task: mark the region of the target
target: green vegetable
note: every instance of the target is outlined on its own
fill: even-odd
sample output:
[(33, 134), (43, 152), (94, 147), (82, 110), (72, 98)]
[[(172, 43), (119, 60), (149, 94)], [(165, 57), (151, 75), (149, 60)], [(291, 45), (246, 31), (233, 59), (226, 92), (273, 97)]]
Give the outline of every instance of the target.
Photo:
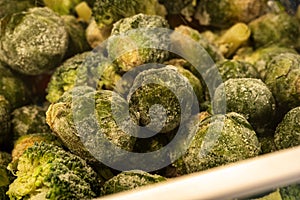
[(133, 170), (135, 171), (125, 171), (115, 176), (106, 182), (105, 183), (101, 189), (101, 194), (104, 195), (112, 194), (124, 191), (129, 190), (148, 185), (164, 181), (167, 179), (159, 175), (153, 174), (155, 175), (149, 174), (149, 173), (137, 170)]
[(284, 46), (289, 47), (295, 45), (297, 42), (298, 37), (300, 33), (299, 22), (295, 18), (284, 12), (278, 13), (268, 13), (250, 22), (249, 26), (251, 30), (251, 37), (254, 42), (254, 45), (256, 48), (273, 44), (280, 44)]
[[(122, 161), (122, 155), (115, 155), (114, 152), (110, 152), (106, 151), (105, 140), (107, 140), (114, 145), (127, 151), (132, 151), (136, 139), (132, 135), (136, 135), (137, 131), (137, 127), (129, 123), (130, 121), (126, 115), (126, 109), (127, 101), (114, 92), (107, 90), (102, 90), (96, 91), (89, 87), (79, 86), (67, 92), (56, 102), (51, 104), (46, 114), (46, 120), (52, 130), (63, 142), (69, 150), (92, 163), (98, 163), (98, 159), (102, 159), (108, 156), (110, 158), (117, 162), (121, 159)], [(135, 116), (134, 115), (130, 117), (136, 124)], [(126, 132), (124, 130), (130, 130), (131, 135)], [(118, 124), (122, 122), (122, 126)]]
[(50, 8), (57, 13), (61, 15), (66, 15), (71, 14), (75, 12), (75, 6), (81, 2), (83, 0), (43, 0), (43, 1), (45, 5), (46, 6)]
[[(272, 121), (275, 115), (275, 101), (273, 96), (271, 92), (267, 86), (259, 79), (247, 78), (238, 78), (234, 79), (230, 79), (226, 81), (216, 89), (215, 96), (214, 107), (222, 106), (223, 101), (218, 99), (222, 99), (221, 98), (224, 93), (226, 97), (226, 104), (227, 112), (236, 112), (242, 114), (246, 118), (256, 131), (260, 133), (266, 128), (271, 125)], [(225, 92), (222, 91), (225, 90)]]
[(93, 15), (99, 27), (107, 26), (111, 27), (112, 24), (123, 18), (130, 17), (140, 13), (143, 13), (149, 15), (164, 15), (165, 13), (164, 8), (159, 4), (157, 0), (151, 0), (147, 1), (139, 0), (125, 0), (127, 1), (121, 0), (96, 0), (93, 7)]
[(12, 124), (13, 140), (15, 141), (20, 137), (28, 134), (35, 133), (46, 133), (50, 132), (50, 128), (46, 123), (45, 117), (46, 119), (46, 108), (40, 106), (34, 105), (28, 105), (15, 109), (12, 113), (12, 121), (11, 119)]
[(299, 102), (300, 96), (299, 84), (300, 72), (300, 55), (296, 54), (288, 53), (283, 53), (276, 56), (268, 63), (267, 68), (265, 80), (266, 85), (267, 85), (273, 94), (277, 102), (279, 108), (278, 112), (285, 113), (291, 109), (300, 105), (300, 100)]
[(11, 162), (11, 155), (5, 152), (1, 152), (0, 150), (0, 198), (1, 200), (5, 200), (9, 199), (7, 195), (6, 196), (6, 192), (8, 189), (9, 184), (13, 181), (13, 177), (11, 173), (6, 169), (8, 164)]
[(299, 135), (300, 127), (299, 122), (300, 124), (300, 107), (296, 107), (291, 110), (285, 115), (283, 119), (278, 125), (275, 132), (274, 138), (275, 144), (278, 149), (283, 149), (292, 147), (300, 145), (300, 139)]
[(261, 47), (253, 51), (253, 50), (248, 48), (241, 51), (234, 56), (234, 60), (238, 60), (247, 62), (251, 63), (255, 67), (259, 74), (262, 80), (264, 80), (266, 75), (267, 67), (268, 63), (277, 55), (283, 53), (298, 53), (292, 48), (279, 46), (278, 44), (274, 44), (274, 45), (267, 46), (265, 47)]
[[(261, 150), (256, 134), (247, 120), (242, 115), (232, 112), (225, 115), (216, 115), (204, 117), (194, 116), (186, 126), (188, 126), (186, 136), (192, 137), (190, 143), (182, 143), (182, 147), (177, 148), (187, 148), (187, 151), (177, 160), (172, 164), (177, 168), (177, 173), (182, 175), (200, 171), (238, 161), (257, 156)], [(176, 152), (171, 155), (173, 157), (176, 153)]]
[(10, 118), (11, 106), (4, 96), (0, 95), (0, 125), (1, 129), (0, 134), (0, 142), (1, 150), (5, 144), (7, 144), (11, 137), (10, 132), (11, 125)]
[(19, 158), (16, 175), (17, 177), (12, 184), (10, 184), (9, 189), (7, 193), (11, 199), (21, 199), (25, 198), (32, 199), (90, 199), (99, 195), (99, 191), (100, 185), (96, 174), (91, 167), (89, 167), (85, 161), (79, 157), (67, 152), (61, 148), (54, 145), (43, 143), (39, 143), (27, 149)]
[(247, 23), (261, 15), (266, 12), (267, 6), (267, 0), (247, 0), (243, 1), (237, 0), (221, 0), (217, 1), (205, 0), (201, 0), (198, 5), (196, 10), (195, 17), (201, 25), (207, 25), (216, 27), (227, 28), (238, 22), (242, 22)]
[[(189, 80), (183, 75), (179, 71), (175, 66), (168, 66), (156, 69), (149, 69), (142, 72), (136, 77), (131, 88), (127, 99), (129, 102), (129, 109), (132, 114), (137, 113), (139, 114), (139, 123), (143, 126), (145, 126), (151, 130), (157, 132), (168, 132), (174, 129), (179, 125), (181, 120), (186, 120), (191, 114), (193, 110), (193, 106), (198, 103), (192, 87), (191, 79)], [(197, 82), (192, 83), (197, 85)]]
[(121, 69), (126, 72), (135, 67), (147, 63), (161, 63), (167, 59), (169, 55), (169, 52), (165, 50), (168, 48), (169, 43), (169, 39), (168, 35), (165, 31), (161, 31), (162, 28), (168, 28), (169, 26), (167, 21), (162, 17), (153, 15), (137, 14), (137, 15), (119, 20), (118, 22), (114, 23), (112, 31), (111, 36), (108, 40), (108, 44), (107, 45), (109, 57), (118, 64)]
[[(204, 48), (214, 61), (219, 61), (224, 59), (224, 58), (218, 47), (206, 39), (206, 37), (205, 37), (196, 30), (188, 26), (182, 25), (180, 25), (174, 29), (175, 33), (176, 34), (171, 35), (172, 43), (172, 45), (173, 43), (175, 50), (178, 45), (183, 46), (187, 45), (186, 44), (186, 39), (181, 36), (183, 35), (191, 38), (197, 42)], [(190, 50), (193, 51), (193, 49)]]
[(1, 19), (0, 52), (0, 60), (8, 64), (12, 68), (21, 73), (29, 75), (35, 75), (44, 73), (58, 66), (64, 56), (68, 46), (68, 35), (62, 18), (61, 18), (48, 8), (44, 8), (36, 7), (23, 12), (14, 14)]
[(280, 195), (281, 193), (282, 200), (295, 200), (299, 198), (300, 194), (300, 184), (294, 184), (292, 185), (288, 185), (290, 186), (283, 187), (279, 189), (280, 191)]
[(29, 8), (34, 7), (34, 4), (29, 0), (0, 0), (0, 18), (5, 17), (3, 16), (11, 15), (11, 14), (23, 11)]
[(196, 9), (197, 1), (195, 0), (175, 0), (171, 1), (167, 0), (161, 0), (162, 3), (165, 7), (167, 11), (168, 15), (180, 15), (184, 16), (187, 21), (191, 22)]
[(264, 134), (258, 135), (258, 139), (261, 145), (261, 153), (264, 154), (273, 152), (277, 151), (277, 150), (274, 140), (274, 135), (270, 134), (262, 133)]
[(268, 194), (264, 196), (259, 198), (255, 198), (254, 200), (283, 200), (279, 191), (279, 189), (277, 189), (277, 190)]
[(101, 52), (94, 51), (96, 52), (86, 52), (74, 56), (65, 61), (62, 65), (57, 68), (52, 76), (47, 88), (48, 93), (46, 97), (47, 100), (52, 103), (56, 102), (63, 94), (71, 89), (77, 84), (87, 84), (95, 88), (102, 89), (100, 88), (109, 89), (113, 89), (115, 84), (121, 77), (117, 74), (117, 67), (111, 63), (103, 56)]

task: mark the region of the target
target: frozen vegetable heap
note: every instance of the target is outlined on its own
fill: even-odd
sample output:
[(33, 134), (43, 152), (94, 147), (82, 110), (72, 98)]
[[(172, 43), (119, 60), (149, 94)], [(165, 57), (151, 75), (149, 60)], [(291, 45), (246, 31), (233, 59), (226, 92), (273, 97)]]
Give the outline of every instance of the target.
[[(164, 181), (184, 175), (300, 145), (300, 6), (288, 7), (277, 0), (148, 0), (0, 0), (0, 199), (90, 199)], [(280, 188), (252, 199), (300, 199), (300, 184)], [(155, 156), (148, 157), (156, 152)]]

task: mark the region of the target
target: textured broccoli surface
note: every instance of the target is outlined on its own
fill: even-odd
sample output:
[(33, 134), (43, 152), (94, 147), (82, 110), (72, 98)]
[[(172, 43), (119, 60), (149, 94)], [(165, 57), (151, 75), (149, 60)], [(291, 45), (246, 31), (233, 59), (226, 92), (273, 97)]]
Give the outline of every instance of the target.
[(283, 187), (279, 189), (282, 199), (283, 200), (297, 200), (299, 198), (300, 194), (300, 184), (294, 184), (292, 185), (288, 185), (290, 186)]
[(164, 181), (167, 179), (163, 177), (155, 174), (153, 175), (146, 172), (137, 170), (132, 170), (134, 171), (124, 171), (105, 182), (105, 183), (101, 189), (101, 194), (103, 195), (112, 194), (128, 190), (131, 190), (139, 187), (148, 185)]
[(54, 145), (44, 143), (40, 143), (28, 148), (19, 158), (17, 167), (16, 178), (12, 184), (10, 184), (9, 189), (7, 193), (11, 199), (90, 199), (99, 195), (100, 186), (96, 174), (91, 167), (89, 167), (85, 161), (79, 157), (67, 152), (61, 148)]
[(203, 118), (197, 117), (192, 118), (190, 124), (187, 126), (194, 125), (196, 129), (191, 127), (187, 129), (188, 131), (185, 135), (191, 135), (192, 139), (190, 144), (184, 143), (180, 145), (188, 145), (187, 151), (177, 160), (172, 164), (177, 168), (177, 173), (182, 175), (200, 171), (238, 161), (257, 156), (261, 150), (259, 142), (255, 132), (247, 120), (242, 115), (232, 112), (225, 115), (218, 115), (208, 116)]
[(11, 15), (11, 14), (23, 11), (27, 9), (35, 6), (31, 0), (0, 0), (0, 18), (5, 17), (3, 16)]
[(36, 7), (23, 12), (17, 13), (6, 17), (1, 20), (0, 51), (0, 60), (8, 64), (12, 68), (17, 71), (29, 75), (35, 75), (43, 73), (57, 66), (61, 61), (68, 47), (68, 35), (63, 20), (49, 8)]
[(226, 103), (227, 112), (236, 112), (242, 114), (250, 123), (256, 131), (260, 133), (265, 128), (271, 125), (272, 121), (269, 119), (274, 119), (275, 113), (275, 100), (271, 92), (267, 86), (260, 79), (248, 78), (237, 78), (233, 79), (230, 79), (226, 81), (221, 85), (217, 88), (215, 95), (215, 101), (213, 106), (223, 106), (223, 101), (220, 99), (225, 92)]
[(169, 28), (168, 22), (161, 16), (141, 14), (138, 14), (131, 17), (125, 18), (118, 21), (114, 23), (112, 31), (111, 36), (108, 40), (108, 44), (107, 45), (109, 57), (116, 62), (121, 69), (126, 72), (135, 67), (147, 63), (161, 63), (167, 59), (169, 55), (169, 51), (165, 50), (168, 48), (170, 42), (169, 37), (166, 30), (162, 31), (163, 28)]

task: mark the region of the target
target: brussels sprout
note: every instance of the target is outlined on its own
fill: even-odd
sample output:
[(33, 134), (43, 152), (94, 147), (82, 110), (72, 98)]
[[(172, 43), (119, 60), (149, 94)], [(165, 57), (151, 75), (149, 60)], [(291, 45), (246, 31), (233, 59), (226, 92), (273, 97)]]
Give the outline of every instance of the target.
[(128, 190), (131, 190), (139, 187), (148, 185), (164, 181), (167, 179), (163, 177), (155, 174), (153, 175), (143, 171), (135, 170), (133, 171), (124, 171), (105, 182), (105, 183), (101, 189), (101, 194), (104, 195), (112, 194)]
[(0, 125), (1, 129), (0, 134), (0, 142), (1, 150), (4, 145), (4, 144), (8, 142), (10, 138), (10, 129), (11, 125), (10, 118), (11, 106), (8, 101), (7, 101), (3, 95), (0, 95)]
[(261, 145), (261, 153), (264, 154), (273, 152), (277, 151), (277, 150), (274, 140), (274, 136), (272, 135), (266, 135), (266, 136), (262, 134), (262, 136), (258, 136), (258, 139)]
[(243, 1), (237, 0), (221, 0), (217, 1), (205, 0), (201, 0), (198, 5), (196, 10), (195, 17), (201, 25), (208, 25), (216, 27), (228, 28), (228, 27), (233, 25), (234, 23), (241, 22), (247, 23), (252, 20), (263, 14), (266, 10), (267, 6), (267, 0), (247, 0)]
[(269, 62), (267, 66), (267, 70), (265, 80), (266, 85), (267, 85), (273, 94), (281, 111), (281, 112), (285, 113), (291, 109), (300, 105), (300, 100), (299, 102), (300, 96), (299, 84), (300, 72), (300, 55), (296, 54), (288, 53), (283, 53), (276, 56)]
[(81, 2), (83, 0), (43, 0), (43, 1), (45, 5), (46, 6), (50, 8), (57, 13), (61, 15), (66, 15), (75, 13), (74, 12), (75, 6)]
[(190, 144), (184, 143), (181, 145), (188, 145), (187, 151), (177, 160), (173, 164), (176, 168), (178, 173), (182, 175), (200, 171), (249, 158), (259, 155), (261, 149), (256, 134), (247, 120), (242, 115), (232, 112), (225, 115), (214, 115), (201, 118), (195, 115), (187, 125), (187, 126), (194, 125), (196, 128), (187, 128), (188, 132), (186, 133), (187, 137), (192, 137)]
[(283, 187), (279, 189), (282, 199), (283, 200), (295, 200), (299, 198), (300, 194), (300, 184), (291, 184), (293, 185), (288, 185), (290, 186)]
[(254, 50), (249, 49), (245, 49), (236, 54), (233, 59), (235, 60), (239, 60), (251, 63), (255, 67), (259, 74), (261, 79), (264, 80), (266, 75), (267, 67), (268, 63), (277, 55), (283, 53), (297, 53), (295, 49), (286, 47), (284, 47), (274, 44), (276, 45), (272, 45), (265, 47), (261, 47), (253, 51)]
[(249, 26), (251, 30), (251, 37), (254, 42), (256, 48), (263, 46), (274, 44), (280, 44), (284, 46), (288, 47), (292, 46), (297, 43), (298, 37), (300, 33), (299, 22), (295, 18), (284, 12), (279, 13), (268, 13), (250, 22)]
[(168, 28), (169, 26), (167, 21), (162, 17), (153, 15), (137, 14), (137, 15), (119, 20), (118, 22), (114, 23), (112, 31), (111, 36), (108, 41), (108, 53), (110, 58), (115, 61), (122, 70), (126, 72), (135, 67), (147, 63), (161, 63), (167, 59), (169, 55), (169, 51), (162, 50), (167, 48), (169, 44), (169, 38), (167, 34), (163, 31), (159, 31), (159, 28)]
[(278, 125), (275, 132), (274, 138), (275, 144), (278, 149), (283, 149), (292, 147), (300, 145), (300, 139), (299, 135), (300, 127), (300, 107), (296, 107), (291, 110), (285, 115), (283, 119)]
[(223, 81), (225, 81), (234, 78), (259, 78), (259, 74), (258, 73), (252, 64), (245, 62), (241, 61), (229, 60), (226, 60), (216, 63), (216, 67), (217, 67), (219, 72), (221, 76)]
[(194, 110), (197, 103), (197, 98), (193, 90), (192, 85), (186, 77), (180, 74), (179, 70), (173, 66), (168, 66), (160, 68), (154, 69), (149, 69), (142, 72), (136, 77), (131, 88), (127, 99), (129, 103), (129, 109), (131, 113), (139, 113), (139, 123), (153, 131), (165, 133), (174, 129), (179, 125), (181, 120), (186, 120)]
[[(183, 35), (186, 36), (187, 36), (198, 42), (200, 46), (201, 45), (204, 48), (214, 61), (219, 61), (224, 59), (223, 55), (222, 54), (217, 47), (206, 39), (206, 37), (205, 37), (196, 30), (188, 26), (182, 25), (180, 25), (173, 30), (175, 30), (175, 34), (171, 35), (172, 45), (173, 43), (175, 50), (176, 48), (176, 46), (180, 45), (181, 46), (185, 46), (186, 44), (186, 42), (184, 38), (179, 36)], [(191, 49), (192, 52), (195, 49)]]
[(6, 63), (15, 70), (21, 73), (29, 75), (35, 75), (47, 72), (49, 70), (57, 66), (61, 61), (68, 47), (68, 35), (62, 18), (61, 18), (48, 8), (41, 8), (37, 7), (28, 10), (27, 12), (16, 13), (11, 16), (7, 16), (0, 21), (1, 25), (0, 45), (0, 60)]
[(12, 117), (11, 124), (12, 122), (13, 140), (15, 141), (20, 137), (28, 134), (35, 133), (46, 133), (51, 132), (49, 127), (46, 123), (46, 108), (40, 107), (42, 106), (32, 105), (28, 105), (15, 109), (12, 113)]
[[(62, 97), (56, 102), (50, 105), (46, 114), (46, 120), (53, 132), (58, 136), (69, 149), (72, 152), (92, 163), (98, 163), (98, 159), (102, 159), (108, 156), (114, 161), (118, 162), (123, 159), (122, 155), (115, 155), (114, 152), (108, 152), (105, 141), (107, 140), (114, 145), (127, 151), (132, 151), (136, 139), (131, 135), (136, 135), (138, 128), (129, 122), (129, 113), (126, 117), (126, 108), (127, 102), (113, 91), (103, 90), (96, 91), (89, 87), (84, 86), (76, 87), (69, 91), (64, 93)], [(130, 119), (137, 123), (133, 114)], [(129, 129), (130, 133), (126, 134)]]
[(267, 86), (259, 79), (247, 78), (238, 78), (234, 79), (230, 79), (226, 81), (216, 89), (215, 96), (214, 95), (215, 100), (213, 106), (222, 106), (223, 101), (219, 100), (224, 94), (223, 90), (225, 90), (227, 112), (236, 112), (242, 114), (249, 122), (257, 132), (262, 132), (266, 128), (271, 125), (272, 121), (275, 115), (275, 101), (273, 96), (271, 92)]
[(26, 10), (29, 8), (34, 7), (34, 4), (29, 0), (0, 0), (0, 18), (1, 18), (8, 15)]
[(13, 181), (13, 177), (11, 173), (6, 169), (8, 164), (11, 162), (11, 155), (5, 152), (0, 152), (0, 199), (3, 200), (7, 200), (9, 199), (7, 195), (6, 196), (6, 192), (8, 189), (9, 184)]
[(108, 62), (106, 58), (100, 52), (94, 51), (96, 52), (86, 52), (74, 56), (65, 61), (62, 65), (57, 68), (51, 78), (47, 88), (48, 93), (46, 97), (47, 100), (52, 103), (57, 101), (64, 92), (68, 91), (73, 88), (76, 84), (80, 85), (81, 84), (85, 85), (87, 84), (98, 89), (104, 88), (105, 89), (113, 89), (115, 84), (121, 77), (117, 74), (118, 68), (113, 64)]
[(110, 26), (114, 23), (123, 18), (130, 17), (140, 13), (142, 13), (150, 15), (163, 15), (165, 14), (164, 7), (163, 9), (157, 0), (151, 0), (147, 1), (139, 0), (126, 0), (128, 1), (120, 0), (96, 0), (93, 7), (93, 15), (97, 23), (100, 28), (104, 26)]
[(74, 16), (70, 15), (65, 15), (61, 17), (64, 20), (67, 32), (68, 32), (69, 39), (69, 43), (68, 48), (66, 53), (65, 58), (68, 58), (73, 56), (76, 54), (84, 52), (90, 50), (90, 47), (87, 41), (85, 33), (85, 25), (77, 20)]
[(25, 82), (21, 79), (22, 78), (12, 71), (0, 61), (0, 95), (3, 95), (7, 100), (11, 106), (12, 109), (19, 107), (28, 103), (29, 99), (29, 90), (25, 83)]

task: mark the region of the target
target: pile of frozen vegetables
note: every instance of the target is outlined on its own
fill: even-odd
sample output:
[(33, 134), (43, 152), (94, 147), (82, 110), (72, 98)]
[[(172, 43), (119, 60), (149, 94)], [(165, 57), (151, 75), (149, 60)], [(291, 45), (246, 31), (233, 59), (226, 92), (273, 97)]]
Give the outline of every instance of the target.
[[(0, 195), (0, 200), (13, 199), (29, 199), (33, 200), (48, 199), (91, 199), (164, 181), (197, 172), (300, 145), (300, 10), (299, 1), (258, 0), (90, 0), (0, 0)], [(300, 184), (277, 188), (249, 199), (295, 200), (300, 198)], [(130, 153), (144, 155), (161, 150), (176, 139), (176, 144), (164, 156), (158, 155), (144, 162), (124, 156)], [(132, 168), (137, 163), (141, 166), (159, 162), (168, 163), (155, 169), (145, 170), (149, 166)], [(203, 64), (201, 69), (190, 60), (196, 60)], [(120, 154), (110, 150), (111, 146), (122, 150)], [(192, 48), (191, 43), (201, 47), (202, 51)], [(115, 167), (132, 162), (131, 166)], [(218, 77), (220, 81), (208, 82)], [(207, 58), (210, 62), (201, 61)]]

